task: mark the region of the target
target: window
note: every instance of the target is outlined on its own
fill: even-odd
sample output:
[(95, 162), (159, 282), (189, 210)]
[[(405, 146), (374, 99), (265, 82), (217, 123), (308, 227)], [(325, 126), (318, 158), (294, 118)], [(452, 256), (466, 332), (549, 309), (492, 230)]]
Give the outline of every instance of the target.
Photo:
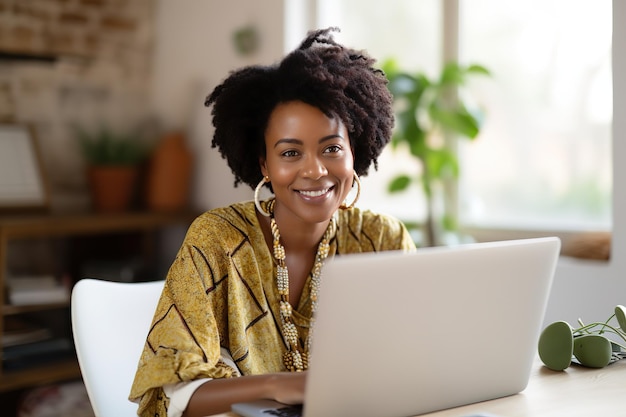
[(611, 157), (612, 95), (611, 62), (611, 1), (553, 0), (537, 0), (518, 2), (503, 2), (496, 0), (465, 0), (460, 2), (460, 57), (463, 62), (478, 61), (492, 70), (494, 77), (474, 86), (473, 93), (479, 95), (487, 110), (487, 119), (478, 141), (461, 147), (462, 173), (460, 180), (459, 214), (461, 223), (470, 225), (564, 230), (609, 229), (611, 225), (612, 164)]
[[(611, 53), (612, 13), (610, 0), (587, 1), (577, 0), (529, 0), (522, 2), (502, 2), (498, 0), (459, 0), (458, 19), (445, 19), (443, 13), (456, 13), (457, 8), (443, 8), (443, 0), (414, 1), (410, 0), (318, 0), (318, 27), (334, 25), (342, 28), (339, 40), (366, 50), (381, 60), (394, 56), (405, 70), (434, 73), (440, 68), (445, 47), (459, 51), (459, 60), (464, 63), (479, 63), (491, 70), (493, 77), (474, 81), (470, 87), (472, 97), (485, 108), (485, 124), (479, 137), (471, 142), (462, 140), (459, 149), (461, 171), (456, 202), (460, 224), (474, 227), (557, 231), (610, 230), (612, 182), (611, 149), (612, 105)], [(388, 148), (379, 160), (380, 170), (363, 179), (363, 205), (392, 214), (406, 221), (422, 221), (425, 205), (417, 187), (408, 193), (389, 195), (385, 188), (395, 173), (420, 170), (410, 158)], [(459, 33), (459, 44), (445, 46), (442, 37), (443, 30)], [(444, 22), (458, 22), (458, 28), (442, 28)]]

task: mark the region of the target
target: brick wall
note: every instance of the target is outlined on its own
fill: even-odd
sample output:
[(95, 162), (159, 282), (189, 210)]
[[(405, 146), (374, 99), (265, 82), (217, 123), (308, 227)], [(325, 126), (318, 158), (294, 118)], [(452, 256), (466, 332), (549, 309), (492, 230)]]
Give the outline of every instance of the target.
[[(155, 0), (0, 0), (0, 98), (0, 121), (30, 123), (35, 127), (52, 191), (52, 204), (55, 209), (84, 204), (85, 182), (82, 172), (84, 163), (76, 145), (71, 126), (77, 124), (91, 128), (104, 123), (116, 130), (126, 130), (146, 122), (148, 116), (148, 104), (152, 58)], [(20, 56), (42, 58), (38, 60), (19, 59)]]

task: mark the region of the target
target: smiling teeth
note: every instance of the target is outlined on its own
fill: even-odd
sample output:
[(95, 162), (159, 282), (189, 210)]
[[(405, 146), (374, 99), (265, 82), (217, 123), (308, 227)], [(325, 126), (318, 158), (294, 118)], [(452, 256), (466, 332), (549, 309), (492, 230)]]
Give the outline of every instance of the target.
[(301, 194), (310, 197), (317, 197), (322, 195), (328, 192), (329, 191), (328, 187), (327, 189), (316, 191), (299, 191)]

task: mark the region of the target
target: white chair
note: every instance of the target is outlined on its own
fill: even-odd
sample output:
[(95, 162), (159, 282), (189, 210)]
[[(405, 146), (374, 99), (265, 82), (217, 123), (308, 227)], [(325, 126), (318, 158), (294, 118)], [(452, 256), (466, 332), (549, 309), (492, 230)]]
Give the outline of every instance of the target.
[(137, 405), (127, 400), (137, 366), (164, 282), (127, 283), (113, 282), (94, 279), (80, 279), (73, 289), (71, 299), (71, 309), (72, 329), (76, 351), (82, 375), (91, 404), (97, 417), (130, 417), (136, 415)]

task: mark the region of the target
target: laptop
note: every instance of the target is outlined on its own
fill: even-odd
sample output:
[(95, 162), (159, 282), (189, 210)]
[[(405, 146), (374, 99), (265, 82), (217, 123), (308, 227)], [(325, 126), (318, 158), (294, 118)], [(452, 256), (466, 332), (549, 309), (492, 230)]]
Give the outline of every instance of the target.
[[(323, 269), (304, 404), (294, 411), (304, 417), (334, 416), (387, 417), (412, 416), (515, 394), (524, 390), (528, 383), (560, 249), (560, 239), (549, 237), (419, 249), (412, 253), (390, 252), (343, 255), (327, 261)], [(285, 415), (291, 408), (277, 402), (265, 401), (233, 404), (231, 409), (242, 417)]]

